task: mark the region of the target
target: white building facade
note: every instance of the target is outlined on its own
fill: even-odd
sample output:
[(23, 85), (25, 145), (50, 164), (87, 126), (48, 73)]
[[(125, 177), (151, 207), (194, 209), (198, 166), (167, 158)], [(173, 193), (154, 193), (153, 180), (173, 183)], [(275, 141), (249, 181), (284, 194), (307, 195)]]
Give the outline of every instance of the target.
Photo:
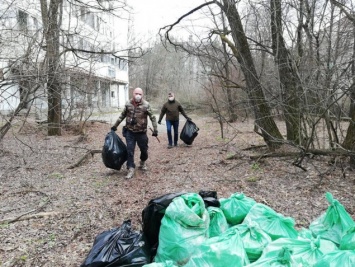
[[(62, 107), (63, 119), (71, 118), (78, 112), (92, 112), (96, 109), (105, 110), (124, 106), (129, 97), (128, 58), (128, 23), (129, 13), (122, 7), (115, 7), (112, 1), (63, 1), (60, 10), (62, 14), (59, 39), (60, 47), (60, 66), (56, 75), (60, 76), (61, 85)], [(37, 114), (46, 115), (47, 104), (46, 63), (46, 44), (44, 38), (40, 5), (40, 0), (5, 0), (0, 3), (0, 40), (2, 47), (0, 51), (0, 113), (13, 112), (18, 106), (21, 100), (25, 100), (25, 106), (34, 110)]]

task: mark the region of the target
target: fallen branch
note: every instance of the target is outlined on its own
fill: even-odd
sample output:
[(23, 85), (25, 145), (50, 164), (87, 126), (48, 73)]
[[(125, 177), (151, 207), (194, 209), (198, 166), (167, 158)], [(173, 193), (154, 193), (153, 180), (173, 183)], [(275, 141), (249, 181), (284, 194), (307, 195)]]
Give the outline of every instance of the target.
[(36, 219), (45, 217), (54, 216), (62, 214), (61, 212), (42, 212), (34, 214), (29, 214), (31, 215), (27, 214), (34, 211), (33, 210), (29, 212), (28, 212), (25, 214), (23, 214), (15, 218), (12, 218), (0, 220), (0, 224), (5, 224), (12, 223), (18, 221), (22, 221), (32, 219)]
[(80, 158), (77, 162), (69, 166), (67, 169), (72, 169), (77, 167), (81, 165), (89, 156), (93, 157), (94, 155), (94, 154), (98, 153), (102, 153), (102, 150), (89, 150), (85, 155)]
[(107, 121), (103, 120), (93, 119), (95, 120), (89, 120), (90, 123), (95, 123), (96, 122), (100, 123), (107, 124)]
[(264, 158), (271, 157), (296, 157), (304, 155), (311, 156), (316, 156), (314, 155), (323, 156), (349, 156), (354, 155), (354, 151), (349, 151), (338, 149), (336, 150), (309, 150), (306, 152), (276, 152), (259, 155), (249, 157), (252, 159)]
[(260, 148), (267, 148), (267, 146), (265, 145), (252, 145), (249, 147), (241, 150), (243, 151), (256, 150)]
[(241, 159), (245, 157), (246, 156), (239, 153), (235, 153), (235, 154), (230, 155), (226, 157), (226, 160)]
[(0, 224), (11, 223), (18, 221), (23, 220), (29, 219), (38, 214), (40, 213), (29, 215), (28, 214), (41, 210), (44, 206), (48, 205), (47, 204), (50, 200), (48, 197), (43, 203), (36, 208), (26, 212), (16, 217), (7, 219), (0, 220)]
[[(348, 151), (340, 149), (335, 149), (337, 150), (309, 150), (306, 152), (301, 151), (299, 152), (272, 152), (268, 153), (249, 156), (250, 159), (254, 160), (263, 158), (288, 157), (297, 157), (305, 155), (308, 156), (312, 156), (316, 155), (323, 156), (349, 156), (354, 155), (355, 151)], [(227, 157), (225, 158), (228, 160), (236, 159), (240, 159), (240, 154), (234, 154)]]

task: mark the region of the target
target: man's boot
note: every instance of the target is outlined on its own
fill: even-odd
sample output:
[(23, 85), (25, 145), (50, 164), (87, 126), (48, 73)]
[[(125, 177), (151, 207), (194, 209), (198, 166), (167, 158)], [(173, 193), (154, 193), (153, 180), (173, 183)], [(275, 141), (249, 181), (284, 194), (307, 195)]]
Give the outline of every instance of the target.
[(134, 168), (129, 168), (128, 172), (125, 178), (128, 179), (129, 179), (133, 178), (135, 170)]
[(140, 161), (140, 163), (139, 168), (143, 170), (144, 171), (148, 170), (147, 169), (146, 162), (144, 161)]

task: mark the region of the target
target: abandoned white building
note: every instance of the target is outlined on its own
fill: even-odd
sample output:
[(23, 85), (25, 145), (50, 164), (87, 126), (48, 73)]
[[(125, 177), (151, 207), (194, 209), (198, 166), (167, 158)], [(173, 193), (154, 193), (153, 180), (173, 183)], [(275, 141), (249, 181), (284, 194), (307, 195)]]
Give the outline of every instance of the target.
[[(73, 116), (79, 109), (92, 111), (96, 109), (103, 110), (115, 107), (122, 107), (128, 99), (129, 86), (128, 71), (128, 51), (127, 46), (129, 14), (122, 8), (115, 9), (111, 2), (102, 0), (95, 6), (85, 1), (72, 3), (68, 1), (63, 1), (60, 31), (59, 42), (60, 61), (57, 74), (61, 82), (62, 113), (64, 119)], [(35, 0), (15, 1), (4, 0), (0, 4), (0, 41), (1, 45), (0, 54), (0, 112), (4, 114), (13, 112), (20, 104), (22, 99), (27, 99), (22, 104), (29, 110), (42, 118), (46, 116), (47, 103), (46, 80), (46, 45), (43, 32), (40, 2)]]

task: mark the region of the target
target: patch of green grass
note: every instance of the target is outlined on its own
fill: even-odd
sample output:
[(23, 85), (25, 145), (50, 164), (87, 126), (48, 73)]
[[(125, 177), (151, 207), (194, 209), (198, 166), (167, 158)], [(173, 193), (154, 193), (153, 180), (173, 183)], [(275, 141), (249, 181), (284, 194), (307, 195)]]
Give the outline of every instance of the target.
[(228, 155), (225, 157), (229, 158), (234, 156), (236, 154), (234, 153), (230, 152), (226, 154)]
[(221, 136), (217, 136), (216, 139), (218, 141), (223, 141), (223, 138)]
[(261, 169), (260, 165), (256, 162), (254, 162), (251, 167), (252, 170), (255, 171), (260, 171)]
[(103, 187), (107, 185), (108, 181), (100, 180), (98, 180), (94, 182), (93, 185), (95, 187), (99, 188)]
[(20, 261), (25, 262), (26, 262), (26, 261), (28, 257), (28, 255), (22, 255), (21, 257), (20, 255), (20, 259), (19, 257)]
[(250, 176), (252, 177), (249, 177), (245, 180), (248, 182), (254, 183), (260, 180), (261, 179), (255, 176)]
[(37, 242), (39, 244), (47, 244), (52, 247), (55, 243), (57, 238), (56, 235), (57, 234), (51, 233), (45, 238), (41, 238), (36, 240), (35, 242)]
[(48, 178), (53, 179), (63, 179), (64, 177), (64, 175), (63, 174), (54, 172), (54, 173), (49, 174), (48, 177)]
[(217, 136), (219, 137), (216, 137), (216, 140), (219, 142), (227, 142), (230, 140), (227, 138), (222, 138), (221, 136)]
[[(9, 224), (10, 223), (2, 223), (1, 225), (0, 223), (0, 228), (8, 228)], [(1, 265), (0, 264), (0, 266), (1, 266)]]
[(35, 239), (37, 240), (31, 242), (42, 245), (43, 244), (47, 241), (42, 238), (39, 239)]
[(56, 241), (56, 235), (53, 233), (52, 232), (49, 236), (49, 240), (53, 242), (54, 241)]

